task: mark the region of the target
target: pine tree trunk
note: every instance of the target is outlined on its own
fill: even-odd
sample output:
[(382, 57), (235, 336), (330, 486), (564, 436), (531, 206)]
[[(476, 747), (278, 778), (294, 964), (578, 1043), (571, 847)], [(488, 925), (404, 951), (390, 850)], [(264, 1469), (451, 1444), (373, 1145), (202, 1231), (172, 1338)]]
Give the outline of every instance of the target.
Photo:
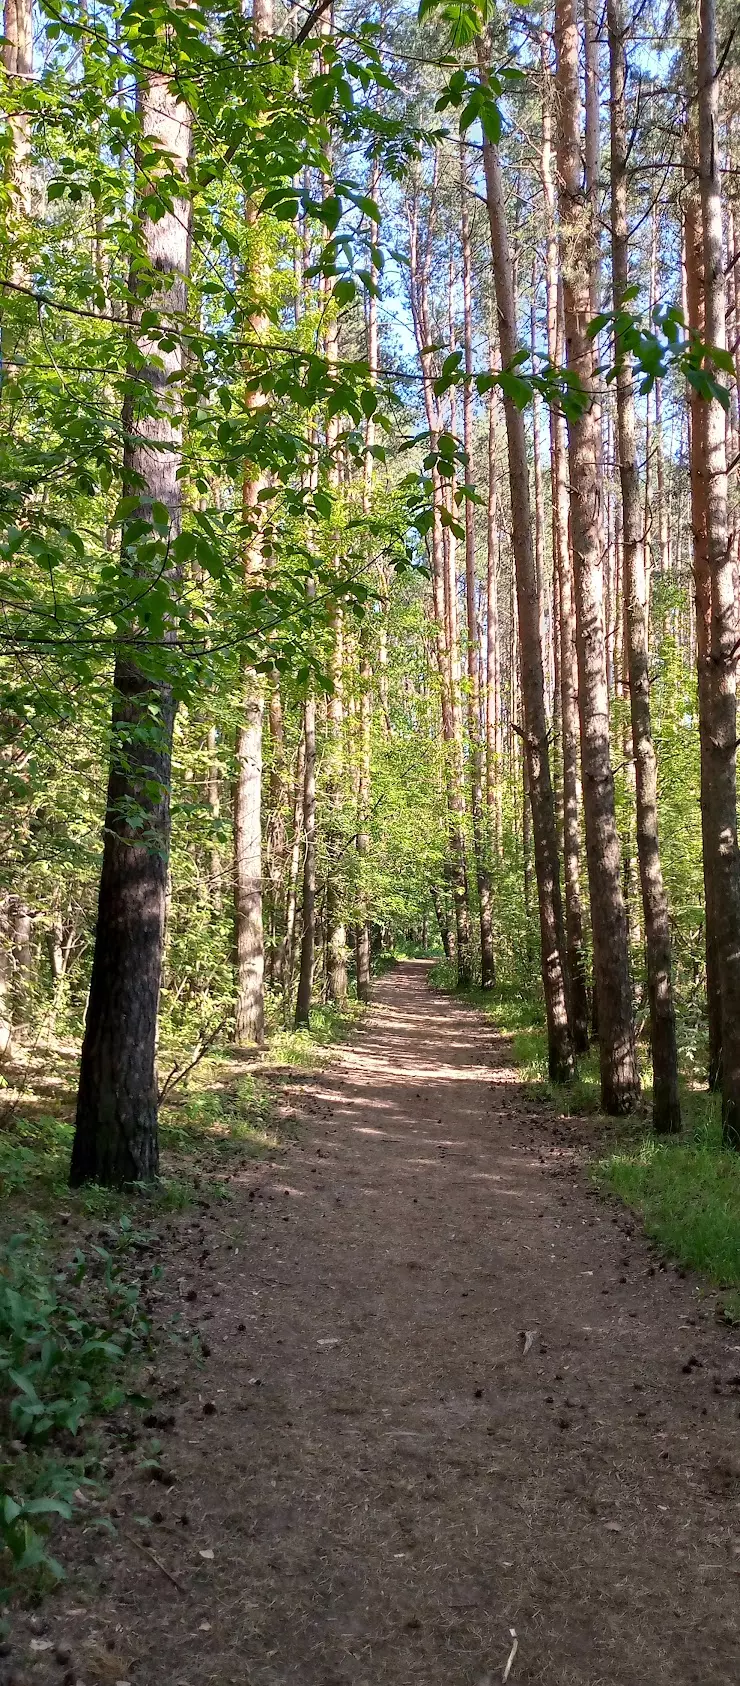
[[(653, 1068), (653, 1119), (656, 1130), (670, 1133), (681, 1128), (675, 1012), (673, 999), (670, 924), (658, 842), (657, 767), (652, 735), (648, 657), (648, 611), (632, 368), (618, 338), (616, 347), (618, 439), (623, 518), (625, 617), (636, 796), (637, 846), (644, 917)], [(625, 27), (621, 0), (607, 0), (610, 63), (612, 266), (614, 309), (621, 310), (629, 284)]]
[[(432, 468), (432, 518), (431, 551), (436, 660), (439, 670), (447, 797), (450, 878), (455, 912), (455, 949), (459, 987), (468, 988), (472, 980), (467, 870), (465, 846), (465, 806), (462, 760), (462, 726), (459, 691), (459, 653), (457, 643), (456, 577), (453, 554), (446, 543), (441, 513), (450, 506), (438, 471)], [(409, 214), (411, 303), (416, 341), (423, 373), (423, 392), (431, 446), (434, 450), (442, 427), (434, 396), (430, 346), (433, 338), (428, 308), (428, 293), (431, 240), (435, 224), (433, 203), (423, 249), (419, 249), (418, 206), (414, 199)]]
[[(238, 1047), (264, 1042), (264, 966), (262, 826), (262, 779), (264, 700), (262, 683), (254, 670), (246, 667), (242, 677), (243, 692), (242, 715), (236, 734), (236, 776), (234, 794), (234, 899), (236, 964), (235, 1041)], [(243, 574), (246, 592), (260, 585), (263, 567), (261, 548), (262, 507), (259, 496), (265, 479), (248, 464), (244, 477), (242, 495), (244, 538)], [(273, 0), (253, 0), (252, 27), (256, 44), (273, 34)], [(253, 294), (264, 292), (267, 282), (265, 260), (257, 255), (249, 282)], [(256, 311), (249, 323), (250, 336), (258, 341), (266, 337), (270, 327), (265, 315)], [(261, 401), (259, 392), (247, 385), (245, 400), (248, 408), (257, 408)], [(258, 220), (257, 206), (247, 203), (246, 222), (254, 230)]]
[[(11, 112), (8, 122), (10, 146), (6, 169), (11, 194), (7, 215), (10, 225), (15, 224), (22, 237), (24, 219), (30, 217), (32, 209), (31, 144), (29, 115), (23, 110), (26, 81), (33, 73), (33, 0), (5, 0), (3, 28), (4, 41), (0, 51), (4, 68), (11, 79), (13, 102), (21, 109)], [(12, 249), (12, 273), (18, 280), (27, 270), (15, 244)]]
[[(328, 1000), (341, 1008), (347, 997), (347, 947), (340, 873), (344, 711), (343, 702), (344, 626), (341, 606), (336, 600), (330, 607), (332, 625), (330, 667), (332, 688), (328, 703), (328, 725), (326, 755), (326, 851), (327, 855), (326, 908), (327, 934), (326, 995)], [(338, 324), (335, 316), (331, 314), (330, 285), (327, 281), (326, 303), (328, 315), (324, 336), (327, 364), (331, 370), (336, 366), (338, 355)], [(329, 457), (329, 482), (335, 493), (340, 485), (336, 457), (339, 429), (337, 417), (330, 417), (326, 424), (326, 444)]]
[(304, 705), (304, 776), (303, 819), (305, 842), (302, 909), (302, 934), (299, 978), (295, 1016), (296, 1027), (309, 1027), (312, 996), (316, 917), (316, 707), (314, 695), (308, 695)]
[[(694, 387), (688, 386), (688, 407), (691, 514), (696, 630), (700, 764), (700, 802), (705, 903), (705, 956), (708, 1024), (708, 1081), (711, 1089), (718, 1088), (721, 1078), (722, 1020), (718, 924), (714, 884), (714, 860), (710, 814), (711, 786), (710, 650), (711, 644), (711, 584), (708, 548), (706, 458), (704, 430), (706, 407)], [(686, 147), (687, 189), (684, 196), (684, 253), (688, 326), (692, 334), (705, 341), (704, 264), (700, 201), (695, 188), (695, 131), (690, 127)]]
[(449, 922), (446, 909), (444, 897), (434, 886), (430, 886), (430, 893), (446, 960), (451, 961), (454, 957)]
[[(220, 798), (218, 752), (218, 736), (216, 728), (213, 726), (208, 729), (207, 741), (208, 764), (206, 778), (206, 798), (213, 826), (220, 821)], [(222, 905), (222, 864), (220, 851), (215, 840), (209, 849), (209, 894), (214, 913), (220, 913)]]
[[(493, 933), (491, 887), (483, 812), (483, 780), (484, 758), (481, 728), (479, 679), (479, 655), (475, 565), (476, 561), (475, 508), (470, 499), (465, 500), (465, 542), (468, 688), (467, 692), (473, 838), (479, 905), (479, 919), (481, 954), (481, 985), (484, 990), (493, 988), (495, 981), (495, 963)], [(468, 457), (467, 480), (472, 479), (473, 445), (473, 420), (472, 275), (467, 177), (464, 150), (461, 145), (461, 243), (463, 266), (464, 351), (466, 373), (470, 378), (464, 386), (464, 447)]]
[[(115, 663), (110, 764), (96, 935), (83, 1045), (70, 1177), (73, 1186), (92, 1179), (113, 1187), (156, 1176), (158, 1167), (157, 1102), (155, 1047), (163, 948), (169, 838), (169, 795), (174, 707), (170, 684), (141, 670), (124, 645)], [(169, 513), (169, 543), (177, 537), (181, 522), (181, 427), (177, 379), (184, 360), (179, 342), (165, 351), (139, 328), (140, 306), (131, 307), (131, 329), (142, 364), (133, 363), (131, 381), (146, 387), (147, 401), (139, 407), (135, 396), (127, 399), (124, 420), (124, 489), (141, 499), (136, 517), (148, 523), (153, 503), (163, 504)], [(147, 308), (184, 312), (189, 261), (189, 204), (181, 198), (156, 221), (140, 218), (141, 240), (150, 266), (164, 278), (160, 294), (146, 298)], [(174, 96), (167, 75), (150, 72), (139, 87), (138, 104), (145, 138), (166, 148), (179, 174), (187, 172), (191, 114)], [(136, 570), (138, 558), (125, 529), (122, 543), (126, 564)], [(139, 273), (134, 258), (129, 286), (136, 299)]]
[[(707, 547), (711, 584), (711, 634), (708, 685), (711, 734), (709, 748), (709, 813), (713, 887), (716, 901), (721, 1007), (721, 1045), (723, 1126), (726, 1143), (740, 1149), (740, 856), (738, 852), (736, 773), (737, 737), (736, 682), (738, 624), (729, 529), (725, 410), (717, 397), (704, 400)], [(719, 158), (719, 101), (715, 0), (700, 0), (698, 46), (699, 152), (704, 261), (705, 329), (708, 346), (726, 347), (726, 296)]]
[[(579, 772), (580, 732), (573, 565), (569, 526), (568, 448), (566, 423), (562, 413), (554, 408), (551, 414), (552, 463), (556, 563), (558, 575), (560, 622), (560, 683), (563, 754), (563, 822), (566, 925), (574, 1048), (577, 1054), (587, 1052), (589, 1045), (589, 1007), (581, 881), (581, 796)], [(556, 323), (556, 365), (561, 361), (558, 352), (561, 335)], [(556, 281), (555, 310), (560, 321), (562, 316)]]
[[(510, 396), (503, 392), (508, 446), (512, 521), (521, 654), (527, 761), (531, 799), (540, 923), (542, 976), (547, 1018), (549, 1072), (554, 1080), (567, 1080), (573, 1073), (573, 1057), (569, 1023), (565, 962), (565, 936), (563, 926), (554, 800), (551, 782), (539, 617), (539, 600), (532, 535), (527, 454), (523, 415)], [(505, 370), (517, 352), (515, 296), (498, 151), (484, 140), (483, 152), (501, 358)], [(488, 71), (488, 44), (479, 38), (478, 52), (482, 75)]]
[(305, 738), (302, 730), (296, 754), (292, 819), (292, 839), (285, 899), (284, 934), (279, 957), (279, 968), (284, 1017), (287, 1023), (292, 995), (297, 896), (303, 822), (305, 763)]
[(491, 855), (495, 860), (499, 857), (502, 844), (501, 663), (498, 602), (499, 536), (497, 513), (497, 470), (495, 393), (493, 389), (489, 395), (488, 426), (487, 556), (486, 585), (486, 797)]
[[(370, 849), (369, 823), (372, 763), (372, 718), (373, 714), (372, 671), (369, 627), (363, 622), (360, 632), (359, 774), (358, 778), (356, 846), (358, 857), (360, 915), (357, 922), (355, 940), (356, 985), (358, 1001), (368, 1003), (370, 996), (371, 972), (371, 947), (367, 887), (365, 882), (367, 857)], [(363, 482), (363, 512), (367, 517), (371, 514), (376, 430), (374, 418), (372, 414), (365, 420), (365, 452)], [(367, 357), (371, 383), (375, 384), (379, 355), (377, 295), (372, 288), (367, 294)], [(370, 182), (370, 196), (374, 201), (377, 194), (379, 178), (379, 165), (375, 158), (372, 164)], [(373, 254), (371, 258), (371, 275), (377, 285), (377, 268)], [(378, 226), (371, 222), (372, 242), (377, 240)]]
[(558, 167), (563, 259), (563, 296), (567, 367), (578, 377), (588, 399), (588, 408), (568, 421), (570, 477), (584, 808), (598, 1011), (602, 1108), (616, 1115), (633, 1109), (640, 1093), (635, 1051), (626, 911), (620, 878), (620, 844), (616, 825), (610, 748), (600, 523), (600, 440), (594, 400), (593, 353), (586, 331), (591, 315), (591, 273), (592, 232), (582, 190), (578, 34), (573, 0), (556, 0), (556, 34), (558, 110)]

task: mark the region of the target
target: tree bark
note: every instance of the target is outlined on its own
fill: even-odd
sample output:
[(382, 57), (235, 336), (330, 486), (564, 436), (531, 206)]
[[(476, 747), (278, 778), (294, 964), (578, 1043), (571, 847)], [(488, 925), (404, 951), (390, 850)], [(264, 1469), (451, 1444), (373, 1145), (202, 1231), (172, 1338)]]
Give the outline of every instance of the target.
[(620, 879), (620, 846), (615, 817), (614, 784), (610, 755), (609, 714), (603, 610), (598, 419), (594, 404), (593, 354), (586, 330), (591, 314), (591, 253), (593, 236), (582, 184), (578, 40), (574, 0), (556, 0), (556, 86), (558, 94), (558, 163), (566, 359), (587, 397), (587, 408), (568, 419), (570, 479), (584, 806), (598, 1012), (602, 1108), (610, 1114), (632, 1111), (640, 1093), (635, 1051), (626, 912)]
[[(471, 798), (474, 852), (479, 903), (479, 920), (481, 955), (481, 985), (484, 990), (493, 988), (495, 983), (495, 963), (492, 916), (491, 884), (483, 812), (483, 777), (484, 761), (480, 710), (478, 629), (476, 595), (476, 555), (475, 508), (470, 499), (465, 500), (465, 556), (467, 643), (467, 706), (470, 755)], [(463, 265), (464, 354), (466, 375), (463, 400), (464, 447), (467, 455), (466, 481), (473, 478), (473, 417), (472, 272), (467, 177), (464, 148), (460, 147), (461, 172), (461, 246)]]
[[(719, 937), (714, 885), (714, 863), (710, 817), (711, 776), (710, 659), (711, 631), (711, 585), (708, 550), (706, 494), (705, 406), (695, 388), (688, 386), (689, 463), (696, 636), (700, 761), (700, 803), (705, 912), (705, 953), (708, 1031), (708, 1080), (710, 1089), (718, 1088), (721, 1077), (722, 1017), (719, 957)], [(688, 326), (691, 334), (705, 340), (704, 279), (700, 201), (694, 187), (694, 135), (690, 129), (687, 139), (687, 190), (684, 197), (684, 253)]]
[[(356, 924), (355, 941), (356, 985), (358, 1000), (366, 1004), (370, 997), (371, 969), (371, 947), (366, 872), (366, 866), (370, 845), (369, 820), (371, 791), (373, 694), (369, 627), (364, 620), (359, 635), (360, 654), (359, 665), (360, 694), (359, 709), (359, 761), (357, 799), (357, 843), (360, 913)], [(379, 356), (378, 321), (378, 303), (375, 291), (371, 288), (367, 295), (367, 356), (371, 385), (375, 385)], [(363, 512), (367, 517), (371, 514), (374, 471), (375, 420), (372, 414), (365, 420), (365, 451), (363, 481)], [(370, 180), (370, 196), (374, 200), (378, 191), (379, 163), (373, 159)], [(369, 271), (377, 287), (378, 270), (372, 253)], [(371, 243), (377, 242), (378, 226), (371, 221)]]
[[(264, 703), (263, 687), (257, 672), (246, 666), (242, 676), (243, 695), (242, 716), (236, 732), (236, 776), (234, 792), (234, 901), (236, 966), (235, 1041), (237, 1046), (260, 1045), (264, 1039), (264, 964), (262, 825), (262, 778)], [(244, 532), (243, 578), (247, 593), (260, 583), (263, 565), (261, 549), (262, 508), (259, 497), (265, 478), (248, 465), (243, 478), (242, 513)], [(273, 0), (253, 0), (252, 25), (255, 44), (264, 40), (273, 33)], [(267, 283), (265, 259), (256, 252), (249, 281), (252, 294), (258, 298)], [(258, 341), (266, 336), (270, 326), (265, 315), (257, 309), (249, 321), (250, 336)], [(245, 396), (247, 408), (257, 408), (261, 395), (248, 384)], [(250, 202), (246, 207), (246, 223), (254, 231), (258, 218), (257, 207)]]
[[(31, 146), (29, 116), (23, 109), (26, 78), (31, 76), (33, 69), (33, 0), (5, 0), (3, 29), (2, 62), (7, 74), (14, 79), (11, 85), (14, 105), (20, 107), (9, 116), (10, 148), (7, 164), (7, 174), (11, 192), (10, 221), (19, 225), (32, 214)], [(17, 275), (24, 270), (23, 260), (14, 252), (13, 273)]]
[(501, 660), (499, 626), (498, 587), (500, 543), (497, 514), (497, 467), (495, 390), (489, 394), (488, 423), (487, 553), (486, 586), (486, 796), (490, 853), (493, 859), (498, 859), (502, 844), (502, 745), (501, 722)]
[[(549, 1072), (553, 1080), (568, 1080), (574, 1068), (569, 1022), (565, 961), (565, 936), (563, 926), (554, 801), (550, 771), (542, 654), (539, 632), (539, 601), (532, 535), (527, 455), (523, 416), (510, 396), (503, 392), (508, 446), (511, 506), (520, 638), (527, 763), (531, 798), (540, 924), (542, 977), (547, 1019)], [(493, 274), (502, 364), (505, 370), (517, 352), (515, 293), (498, 152), (486, 139), (483, 148), (487, 203), (491, 236)], [(478, 38), (478, 58), (483, 77), (488, 71), (488, 43)]]
[[(564, 414), (554, 403), (550, 408), (551, 478), (554, 596), (557, 609), (554, 639), (557, 696), (559, 700), (562, 749), (562, 819), (565, 913), (572, 1036), (576, 1055), (587, 1052), (589, 1045), (589, 1009), (581, 883), (580, 783), (579, 778), (580, 740), (572, 551), (570, 537), (567, 428)], [(553, 367), (561, 367), (563, 359), (563, 329), (562, 288), (559, 280), (552, 128), (553, 80), (544, 30), (541, 43), (543, 84), (541, 172), (547, 212), (546, 279), (548, 356)]]
[[(299, 978), (296, 1003), (295, 1027), (309, 1027), (312, 996), (314, 959), (316, 932), (316, 703), (314, 695), (311, 691), (304, 702), (304, 763), (303, 820), (305, 843), (302, 907), (302, 933)], [(306, 589), (310, 598), (314, 595), (314, 583), (310, 580)]]
[[(707, 547), (711, 584), (711, 629), (708, 686), (711, 735), (709, 746), (709, 814), (713, 888), (716, 900), (721, 1009), (722, 1110), (724, 1137), (729, 1146), (740, 1149), (740, 855), (738, 851), (736, 773), (737, 737), (736, 682), (738, 624), (729, 529), (725, 410), (717, 397), (704, 400)], [(719, 158), (719, 99), (715, 0), (700, 0), (698, 43), (698, 96), (700, 177), (704, 262), (705, 330), (708, 346), (726, 348), (726, 295)]]
[[(472, 981), (472, 970), (465, 834), (465, 811), (457, 638), (456, 580), (454, 562), (445, 540), (442, 513), (449, 506), (438, 469), (433, 468), (431, 554), (436, 656), (440, 680), (442, 722), (445, 753), (449, 849), (449, 873), (454, 901), (458, 985), (467, 989)], [(428, 308), (428, 291), (431, 242), (435, 224), (434, 200), (423, 246), (419, 242), (418, 205), (414, 198), (409, 211), (410, 249), (410, 297), (416, 341), (423, 373), (423, 393), (431, 446), (434, 450), (442, 427), (434, 395), (430, 345), (433, 338)]]
[[(674, 1132), (681, 1128), (675, 1014), (673, 997), (670, 922), (659, 851), (657, 769), (652, 733), (648, 660), (648, 608), (632, 368), (618, 337), (616, 346), (618, 439), (623, 521), (625, 621), (636, 794), (637, 846), (644, 917), (653, 1068), (653, 1123), (658, 1132)], [(628, 308), (624, 301), (629, 285), (627, 178), (628, 153), (625, 34), (622, 0), (607, 0), (610, 69), (612, 266), (614, 309)]]
[[(174, 705), (170, 683), (143, 671), (124, 644), (115, 663), (111, 745), (103, 855), (94, 954), (83, 1045), (70, 1177), (73, 1186), (92, 1179), (113, 1187), (156, 1176), (158, 1167), (157, 1102), (155, 1047), (163, 947), (170, 821), (169, 796)], [(139, 326), (141, 307), (131, 306), (131, 332), (139, 352), (131, 372), (131, 381), (146, 388), (146, 402), (127, 399), (124, 417), (124, 491), (134, 488), (140, 504), (135, 518), (151, 527), (152, 504), (164, 504), (168, 513), (170, 546), (180, 532), (182, 505), (179, 376), (183, 363), (182, 346), (173, 334), (168, 350)], [(183, 197), (166, 207), (158, 221), (140, 215), (140, 241), (150, 268), (162, 277), (161, 292), (145, 302), (167, 312), (185, 312), (189, 263), (189, 201)], [(145, 137), (167, 150), (180, 177), (186, 175), (190, 140), (190, 112), (173, 94), (168, 76), (150, 71), (139, 86), (138, 105)], [(124, 564), (139, 580), (151, 577), (152, 564), (142, 563), (127, 525), (122, 536)], [(140, 282), (135, 257), (128, 286), (135, 301)]]

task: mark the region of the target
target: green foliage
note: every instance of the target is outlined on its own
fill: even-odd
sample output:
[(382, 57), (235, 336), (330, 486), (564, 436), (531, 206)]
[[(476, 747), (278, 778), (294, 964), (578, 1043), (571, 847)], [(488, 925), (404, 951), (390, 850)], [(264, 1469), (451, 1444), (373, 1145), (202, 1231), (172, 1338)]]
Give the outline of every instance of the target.
[(147, 1241), (125, 1216), (111, 1231), (108, 1246), (97, 1244), (87, 1254), (78, 1249), (67, 1263), (55, 1263), (46, 1229), (38, 1222), (11, 1237), (0, 1249), (0, 1412), (4, 1449), (0, 1462), (0, 1544), (16, 1572), (43, 1571), (58, 1579), (63, 1571), (46, 1550), (45, 1536), (55, 1517), (70, 1518), (74, 1507), (74, 1493), (84, 1476), (84, 1438), (96, 1421), (137, 1399), (126, 1387), (127, 1365), (149, 1345), (150, 1322), (142, 1307), (140, 1283), (131, 1276), (131, 1254)]
[(639, 1214), (646, 1230), (666, 1255), (699, 1272), (720, 1289), (740, 1289), (740, 1164), (736, 1153), (723, 1150), (717, 1110), (706, 1097), (700, 1097), (703, 1117), (694, 1121), (680, 1141), (662, 1141), (650, 1136), (635, 1144), (627, 1144), (602, 1159), (593, 1171), (600, 1186), (616, 1194)]

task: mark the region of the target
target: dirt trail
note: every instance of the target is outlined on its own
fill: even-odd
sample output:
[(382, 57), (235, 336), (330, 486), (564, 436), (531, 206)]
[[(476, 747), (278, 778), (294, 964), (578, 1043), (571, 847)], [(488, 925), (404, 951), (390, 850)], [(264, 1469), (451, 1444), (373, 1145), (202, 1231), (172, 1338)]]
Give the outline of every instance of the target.
[[(73, 1651), (72, 1679), (122, 1679), (145, 1686), (487, 1686), (501, 1680), (517, 1632), (511, 1686), (706, 1686), (740, 1679), (739, 1336), (719, 1330), (692, 1283), (659, 1266), (627, 1217), (596, 1200), (570, 1166), (566, 1130), (529, 1101), (487, 1021), (429, 990), (423, 963), (404, 963), (378, 986), (373, 1012), (331, 1070), (301, 1084), (294, 1098), (300, 1136), (281, 1165), (251, 1173), (224, 1214), (183, 1219), (179, 1268), (210, 1355), (196, 1378), (183, 1366), (173, 1428), (162, 1436), (177, 1484), (153, 1489), (132, 1476), (120, 1483), (118, 1540), (87, 1536), (76, 1586), (61, 1594), (48, 1628)], [(144, 1511), (155, 1519), (146, 1533), (132, 1519)], [(138, 1533), (160, 1562), (133, 1545)]]

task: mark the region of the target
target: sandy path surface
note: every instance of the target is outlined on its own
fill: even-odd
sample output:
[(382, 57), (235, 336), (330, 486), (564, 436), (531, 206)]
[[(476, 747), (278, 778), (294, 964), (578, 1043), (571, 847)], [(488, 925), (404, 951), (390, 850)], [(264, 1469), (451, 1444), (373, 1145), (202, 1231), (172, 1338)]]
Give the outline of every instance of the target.
[[(169, 1355), (160, 1357), (164, 1457), (174, 1478), (155, 1488), (130, 1472), (117, 1484), (118, 1539), (85, 1535), (74, 1583), (57, 1599), (48, 1630), (71, 1650), (69, 1681), (103, 1679), (153, 1686), (483, 1686), (502, 1680), (517, 1635), (509, 1680), (553, 1686), (735, 1686), (740, 1677), (740, 1335), (719, 1329), (693, 1282), (660, 1265), (625, 1213), (599, 1201), (570, 1163), (567, 1129), (532, 1104), (507, 1062), (507, 1048), (481, 1016), (429, 990), (424, 964), (408, 962), (380, 983), (369, 1019), (328, 1071), (293, 1086), (298, 1138), (280, 1165), (252, 1170), (224, 1211), (183, 1218), (165, 1281), (180, 1271), (180, 1290), (210, 1351), (196, 1377), (173, 1351), (181, 1385), (173, 1394)], [(29, 1678), (52, 1678), (49, 1659), (37, 1658)]]

